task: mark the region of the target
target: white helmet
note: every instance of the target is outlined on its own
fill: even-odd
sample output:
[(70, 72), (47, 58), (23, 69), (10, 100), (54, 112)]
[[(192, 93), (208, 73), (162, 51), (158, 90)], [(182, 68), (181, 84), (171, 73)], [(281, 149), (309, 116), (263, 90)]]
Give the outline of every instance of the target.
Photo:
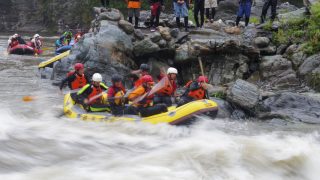
[(168, 67), (167, 74), (178, 74), (178, 72), (176, 68), (170, 67), (169, 69)]
[(39, 38), (41, 36), (39, 34), (35, 34), (34, 37), (35, 38)]
[(92, 77), (92, 81), (97, 82), (102, 82), (102, 78), (101, 74), (97, 73), (94, 73)]
[(18, 37), (18, 34), (15, 34), (11, 37), (16, 38)]

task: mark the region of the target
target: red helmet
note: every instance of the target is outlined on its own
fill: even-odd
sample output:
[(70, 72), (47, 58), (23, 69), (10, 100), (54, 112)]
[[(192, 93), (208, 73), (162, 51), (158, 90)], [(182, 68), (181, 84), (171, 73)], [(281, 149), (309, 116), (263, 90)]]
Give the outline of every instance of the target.
[(148, 75), (144, 75), (142, 78), (142, 83), (153, 83), (153, 80), (152, 76)]
[(199, 84), (200, 82), (204, 82), (208, 83), (209, 82), (207, 77), (205, 76), (199, 76), (198, 80)]
[(84, 69), (84, 65), (81, 63), (77, 63), (74, 65), (74, 69), (77, 71), (83, 69)]

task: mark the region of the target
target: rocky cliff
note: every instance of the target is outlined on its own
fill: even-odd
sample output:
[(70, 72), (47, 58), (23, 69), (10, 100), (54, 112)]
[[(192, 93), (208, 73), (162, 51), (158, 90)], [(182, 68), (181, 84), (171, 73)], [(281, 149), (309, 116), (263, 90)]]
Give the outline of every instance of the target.
[(94, 5), (98, 5), (98, 1), (78, 0), (67, 0), (69, 1), (61, 0), (0, 0), (0, 31), (17, 31), (38, 32), (40, 31), (45, 32), (49, 32), (62, 31), (67, 24), (71, 29), (81, 28), (86, 28), (90, 23), (93, 17), (92, 8)]

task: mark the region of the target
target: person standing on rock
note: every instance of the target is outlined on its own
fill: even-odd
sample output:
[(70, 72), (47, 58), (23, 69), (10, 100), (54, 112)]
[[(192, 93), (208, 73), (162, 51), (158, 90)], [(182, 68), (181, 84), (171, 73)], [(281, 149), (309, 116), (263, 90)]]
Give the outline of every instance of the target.
[(265, 0), (265, 2), (263, 6), (261, 16), (260, 23), (264, 23), (266, 18), (267, 13), (270, 6), (271, 6), (271, 21), (274, 21), (275, 17), (276, 19), (276, 14), (277, 0)]
[[(205, 7), (206, 17), (208, 21), (209, 19), (211, 23), (213, 22), (216, 10), (214, 9), (217, 8), (218, 4), (217, 5), (217, 0), (205, 0)], [(211, 14), (210, 12), (211, 9)]]
[(133, 17), (135, 17), (135, 22), (134, 27), (137, 28), (138, 28), (139, 19), (140, 15), (141, 1), (139, 0), (126, 0), (127, 3), (128, 13), (129, 22), (132, 24), (133, 24)]
[(174, 9), (176, 18), (176, 23), (178, 28), (180, 28), (180, 18), (183, 17), (184, 19), (185, 31), (188, 31), (188, 6), (189, 6), (187, 1), (183, 0), (173, 0)]
[(164, 0), (149, 0), (151, 12), (150, 27), (151, 32), (154, 32), (158, 26), (159, 25), (159, 21), (161, 10), (164, 10), (163, 1)]
[(109, 5), (109, 0), (101, 0), (101, 3), (103, 7), (107, 8)]
[(236, 26), (238, 26), (240, 21), (243, 16), (245, 16), (245, 26), (248, 26), (250, 18), (251, 12), (251, 7), (253, 3), (254, 0), (239, 0), (239, 9), (237, 15), (236, 22)]
[[(194, 17), (197, 27), (198, 28), (202, 28), (204, 23), (204, 13), (205, 9), (204, 8), (205, 0), (194, 0)], [(200, 22), (199, 24), (199, 19), (198, 17), (200, 11)], [(191, 5), (192, 1), (192, 0), (190, 2)]]
[(196, 81), (190, 81), (184, 86), (186, 89), (185, 93), (182, 95), (178, 103), (177, 102), (177, 107), (181, 106), (195, 100), (207, 99), (209, 98), (208, 94), (207, 89), (208, 78), (205, 76), (199, 76), (198, 80)]

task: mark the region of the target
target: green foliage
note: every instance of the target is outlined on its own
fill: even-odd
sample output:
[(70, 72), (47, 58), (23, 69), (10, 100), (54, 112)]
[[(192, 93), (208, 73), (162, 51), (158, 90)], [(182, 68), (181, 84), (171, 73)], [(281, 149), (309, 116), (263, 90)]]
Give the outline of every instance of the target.
[(226, 98), (226, 94), (225, 93), (221, 91), (218, 91), (214, 93), (209, 96), (222, 99), (224, 99)]
[[(283, 44), (288, 44), (292, 43), (303, 44), (303, 48), (305, 53), (309, 55), (316, 54), (314, 53), (320, 52), (320, 3), (317, 3), (311, 7), (311, 14), (309, 18), (299, 18), (291, 19), (285, 22), (281, 22), (281, 28), (278, 29), (278, 31), (273, 33), (273, 41), (276, 45)], [(265, 29), (270, 30), (269, 27), (268, 25)]]
[(250, 17), (250, 21), (249, 22), (253, 24), (259, 24), (260, 21), (259, 21), (258, 17)]

